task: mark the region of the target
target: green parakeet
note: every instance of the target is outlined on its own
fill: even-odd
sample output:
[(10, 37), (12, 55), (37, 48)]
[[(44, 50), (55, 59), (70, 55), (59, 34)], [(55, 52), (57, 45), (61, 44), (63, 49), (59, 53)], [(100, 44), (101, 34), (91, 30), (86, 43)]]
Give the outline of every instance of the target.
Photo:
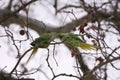
[(52, 33), (45, 33), (43, 34), (39, 37), (34, 40), (31, 44), (33, 46), (33, 50), (27, 62), (29, 61), (29, 60), (32, 56), (33, 55), (37, 52), (38, 48), (47, 48), (49, 46), (50, 42), (54, 40), (56, 38), (57, 34), (54, 32), (50, 32)]
[(38, 48), (46, 48), (50, 45), (50, 41), (51, 43), (55, 38), (59, 37), (62, 41), (62, 42), (72, 49), (75, 50), (75, 48), (79, 47), (84, 50), (89, 50), (97, 48), (100, 48), (97, 46), (93, 46), (95, 45), (88, 44), (81, 40), (79, 37), (72, 33), (62, 33), (53, 32), (49, 33), (45, 33), (43, 34), (39, 37), (34, 40), (31, 44), (33, 46), (33, 50), (27, 62), (28, 62), (32, 55), (33, 55), (37, 52)]
[(63, 33), (59, 34), (60, 37), (63, 42), (69, 47), (73, 49), (79, 47), (84, 50), (91, 50), (96, 48), (100, 48), (97, 46), (93, 46), (95, 45), (88, 44), (83, 41), (76, 35), (72, 33)]

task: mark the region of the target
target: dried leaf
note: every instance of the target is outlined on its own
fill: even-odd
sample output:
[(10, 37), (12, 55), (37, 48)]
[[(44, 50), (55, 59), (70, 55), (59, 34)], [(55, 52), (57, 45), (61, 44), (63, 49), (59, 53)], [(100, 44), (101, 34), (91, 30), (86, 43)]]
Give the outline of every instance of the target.
[(101, 63), (105, 60), (101, 57), (99, 57), (95, 59), (97, 60), (95, 61), (99, 61)]
[(93, 24), (90, 28), (93, 30), (98, 30), (98, 28), (94, 25)]
[(87, 25), (87, 21), (86, 18), (80, 26), (78, 30), (80, 30), (80, 33), (84, 33), (84, 29)]

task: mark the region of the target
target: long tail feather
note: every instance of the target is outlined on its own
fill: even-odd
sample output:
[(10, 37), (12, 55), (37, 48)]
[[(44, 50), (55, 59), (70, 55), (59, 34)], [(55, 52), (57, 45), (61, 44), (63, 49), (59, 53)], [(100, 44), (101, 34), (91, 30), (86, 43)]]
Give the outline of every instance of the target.
[(89, 44), (84, 43), (80, 45), (80, 48), (84, 50), (89, 50), (98, 49), (99, 47), (100, 46), (96, 46)]
[(34, 48), (31, 54), (26, 63), (27, 64), (31, 58), (38, 50), (38, 48)]

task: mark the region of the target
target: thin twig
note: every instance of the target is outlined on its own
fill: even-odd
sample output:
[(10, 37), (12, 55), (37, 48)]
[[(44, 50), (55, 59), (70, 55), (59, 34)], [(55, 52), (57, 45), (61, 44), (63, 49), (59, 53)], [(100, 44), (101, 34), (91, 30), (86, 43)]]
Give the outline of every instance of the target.
[(55, 57), (55, 46), (54, 44), (53, 53), (53, 57), (57, 66), (58, 66), (58, 63)]
[(27, 53), (33, 49), (34, 48), (31, 48), (29, 49), (20, 57), (15, 66), (10, 73), (10, 77), (11, 75), (16, 69), (22, 59)]
[(51, 66), (50, 67), (49, 58), (50, 55), (49, 54), (49, 49), (47, 47), (48, 53), (46, 60), (48, 65), (48, 66), (50, 69), (53, 75), (54, 77), (55, 75), (55, 74)]
[(73, 77), (78, 79), (81, 80), (80, 77), (70, 74), (62, 73), (57, 75), (56, 75), (50, 80), (53, 80), (58, 77), (62, 76)]

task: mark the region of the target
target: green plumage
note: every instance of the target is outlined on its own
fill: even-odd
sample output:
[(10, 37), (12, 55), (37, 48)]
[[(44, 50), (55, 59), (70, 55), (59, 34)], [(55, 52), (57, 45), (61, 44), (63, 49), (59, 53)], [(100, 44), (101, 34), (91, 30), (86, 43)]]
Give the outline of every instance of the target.
[(39, 37), (34, 40), (31, 44), (33, 46), (33, 50), (32, 53), (28, 59), (27, 64), (28, 62), (33, 55), (36, 54), (36, 53), (39, 47), (40, 48), (46, 48), (50, 45), (50, 41), (51, 42), (55, 39), (57, 34), (54, 32), (50, 32), (52, 33), (45, 33), (43, 34)]
[(36, 48), (47, 48), (49, 46), (50, 42), (54, 40), (56, 36), (56, 33), (54, 32), (50, 33), (45, 33), (43, 34), (39, 37), (35, 39), (36, 40), (32, 42), (31, 45), (35, 47)]
[(37, 52), (38, 48), (46, 48), (50, 45), (50, 41), (51, 42), (57, 37), (59, 37), (62, 41), (62, 42), (72, 49), (74, 50), (75, 48), (79, 47), (84, 50), (89, 50), (97, 48), (100, 48), (97, 46), (93, 46), (95, 45), (88, 44), (83, 41), (76, 35), (72, 33), (62, 33), (53, 32), (49, 33), (45, 33), (43, 34), (39, 37), (34, 40), (31, 44), (33, 46), (33, 50), (27, 62), (29, 61), (32, 56), (33, 55)]
[(95, 45), (88, 44), (83, 41), (76, 35), (72, 33), (62, 33), (59, 35), (61, 39), (67, 46), (71, 48), (75, 48), (79, 47), (84, 50), (91, 50), (96, 48), (100, 48), (97, 46), (93, 46)]

